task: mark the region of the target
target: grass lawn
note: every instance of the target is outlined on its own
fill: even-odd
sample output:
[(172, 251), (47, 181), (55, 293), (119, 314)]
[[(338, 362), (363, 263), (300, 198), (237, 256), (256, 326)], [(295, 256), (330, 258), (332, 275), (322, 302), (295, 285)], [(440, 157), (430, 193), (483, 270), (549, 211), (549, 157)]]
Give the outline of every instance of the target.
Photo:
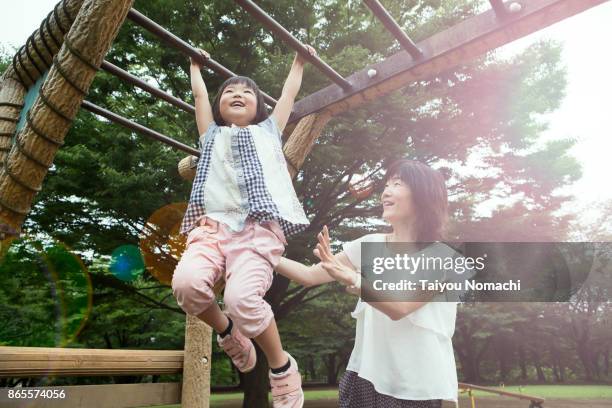
[[(608, 385), (530, 385), (526, 386), (507, 386), (502, 389), (506, 391), (520, 393), (544, 398), (585, 400), (586, 399), (607, 399), (612, 400), (612, 386)], [(325, 400), (336, 400), (338, 396), (338, 389), (322, 390), (306, 390), (305, 397), (306, 401)], [(242, 393), (222, 393), (211, 395), (211, 408), (226, 406), (224, 402), (237, 401), (241, 401), (242, 397)], [(481, 391), (475, 391), (475, 396), (495, 396), (491, 394)], [(180, 405), (165, 405), (155, 407), (159, 408), (180, 408)], [(460, 396), (465, 396), (468, 394), (460, 394)]]

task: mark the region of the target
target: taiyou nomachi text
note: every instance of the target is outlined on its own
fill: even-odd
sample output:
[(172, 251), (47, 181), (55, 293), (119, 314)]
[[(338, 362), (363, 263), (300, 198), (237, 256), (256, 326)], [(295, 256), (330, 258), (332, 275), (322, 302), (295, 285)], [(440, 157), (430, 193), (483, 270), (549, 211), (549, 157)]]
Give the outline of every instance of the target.
[(511, 280), (504, 282), (480, 282), (473, 280), (466, 280), (462, 282), (445, 282), (437, 280), (421, 280), (415, 281), (407, 280), (403, 280), (396, 282), (385, 282), (381, 280), (373, 280), (372, 285), (373, 289), (377, 291), (413, 291), (417, 290), (426, 291), (436, 291), (441, 293), (447, 291), (521, 291), (521, 280)]

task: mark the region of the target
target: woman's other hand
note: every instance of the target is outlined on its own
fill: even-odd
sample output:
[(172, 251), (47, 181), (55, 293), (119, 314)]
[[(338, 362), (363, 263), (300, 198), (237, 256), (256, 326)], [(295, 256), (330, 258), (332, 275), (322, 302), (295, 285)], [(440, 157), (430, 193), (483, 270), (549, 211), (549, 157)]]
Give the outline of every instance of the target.
[(330, 243), (329, 232), (325, 225), (322, 231), (317, 236), (319, 242), (318, 243), (315, 250), (313, 251), (315, 256), (321, 260), (321, 265), (332, 278), (346, 286), (350, 286), (355, 284), (357, 276), (356, 272), (338, 260), (331, 251)]

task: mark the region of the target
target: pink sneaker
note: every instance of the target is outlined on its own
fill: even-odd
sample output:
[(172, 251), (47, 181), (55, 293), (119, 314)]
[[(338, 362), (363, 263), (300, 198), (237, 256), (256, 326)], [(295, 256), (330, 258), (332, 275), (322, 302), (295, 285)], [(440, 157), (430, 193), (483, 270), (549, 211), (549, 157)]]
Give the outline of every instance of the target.
[(245, 337), (238, 329), (234, 324), (231, 333), (222, 338), (217, 334), (217, 341), (219, 345), (230, 357), (235, 366), (237, 367), (240, 372), (245, 373), (252, 371), (256, 364), (256, 352), (251, 340)]
[(304, 395), (301, 386), (301, 376), (298, 370), (297, 363), (294, 358), (287, 353), (287, 355), (290, 361), (290, 367), (286, 372), (279, 374), (274, 374), (270, 372), (269, 375), (273, 400), (273, 408), (302, 408), (304, 403)]

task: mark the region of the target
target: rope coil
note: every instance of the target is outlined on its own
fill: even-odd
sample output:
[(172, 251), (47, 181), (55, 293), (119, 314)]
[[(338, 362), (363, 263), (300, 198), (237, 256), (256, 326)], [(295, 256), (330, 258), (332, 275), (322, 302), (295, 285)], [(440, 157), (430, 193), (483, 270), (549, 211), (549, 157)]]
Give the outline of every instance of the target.
[(16, 145), (18, 151), (25, 157), (37, 165), (41, 168), (47, 170), (50, 166), (50, 164), (47, 164), (43, 162), (37, 158), (33, 156), (30, 152), (26, 151), (21, 141), (20, 140), (19, 136), (17, 136), (15, 145)]
[(76, 50), (71, 41), (69, 38), (65, 38), (64, 44), (71, 54), (73, 54), (77, 59), (90, 68), (94, 71), (98, 72), (99, 68), (99, 67), (90, 61), (85, 57), (78, 51)]
[(30, 36), (26, 42), (26, 46), (30, 43), (35, 52), (43, 63), (46, 69), (45, 70), (49, 68), (50, 64), (43, 55), (40, 51), (34, 39), (34, 35), (36, 32), (31, 35)]
[(17, 177), (10, 169), (7, 161), (4, 161), (3, 164), (4, 170), (7, 175), (17, 184), (24, 188), (25, 189), (30, 191), (34, 193), (37, 193), (41, 191), (40, 187), (36, 188), (29, 185)]
[(82, 95), (85, 96), (87, 95), (87, 91), (86, 91), (81, 88), (70, 78), (61, 65), (56, 55), (54, 58), (53, 63), (57, 71), (68, 84), (72, 86), (72, 88)]
[(24, 105), (23, 104), (19, 104), (7, 102), (0, 102), (0, 107), (2, 106), (6, 106), (11, 107), (18, 108), (20, 109), (24, 107)]
[(0, 196), (0, 206), (1, 206), (10, 211), (14, 213), (14, 214), (26, 216), (29, 214), (29, 210), (24, 212), (24, 211), (19, 210), (7, 204), (6, 203)]
[(13, 70), (17, 76), (19, 81), (23, 87), (27, 89), (28, 88), (25, 81), (21, 75), (16, 63), (18, 53), (16, 54), (15, 54), (12, 60), (12, 64)]
[[(41, 69), (35, 61), (31, 53), (29, 48), (30, 42), (32, 39), (32, 35), (31, 37), (30, 35), (26, 41), (26, 45), (21, 48), (24, 49), (26, 54), (34, 67), (39, 74), (41, 77), (44, 73), (44, 69), (41, 70)], [(21, 54), (21, 50), (19, 51)]]
[(8, 121), (9, 122), (18, 123), (20, 119), (8, 117), (2, 116), (0, 116), (0, 120)]
[(65, 0), (61, 2), (64, 13), (68, 18), (70, 21), (74, 22), (75, 18), (69, 12), (67, 5), (67, 1)]
[(51, 11), (47, 16), (48, 17), (44, 20), (45, 26), (47, 29), (49, 35), (54, 42), (57, 48), (59, 49), (61, 46), (61, 42), (59, 42), (53, 33), (51, 29), (50, 21), (50, 17), (52, 13)]
[(69, 124), (73, 122), (74, 121), (65, 114), (56, 106), (52, 103), (51, 103), (49, 99), (44, 93), (42, 88), (41, 88), (39, 93), (39, 97), (44, 104), (52, 111), (58, 116), (60, 117)]
[(27, 75), (31, 82), (34, 83), (36, 82), (36, 79), (32, 77), (32, 76), (28, 70), (26, 69), (25, 64), (24, 64), (22, 59), (21, 52), (17, 52), (16, 56), (23, 70)]
[(62, 35), (65, 35), (67, 31), (67, 29), (66, 29), (62, 26), (58, 11), (58, 6), (59, 8), (60, 3), (57, 3), (53, 9), (53, 11), (52, 11), (56, 21), (57, 25), (62, 33)]
[(45, 38), (43, 28), (45, 21), (43, 20), (40, 25), (39, 28), (38, 32), (44, 46), (47, 52), (51, 58), (53, 57), (53, 53), (51, 50), (51, 48), (47, 42), (47, 41)]
[(30, 115), (29, 111), (26, 116), (26, 120), (29, 126), (33, 133), (52, 144), (56, 145), (56, 146), (60, 147), (64, 145), (64, 142), (61, 142), (54, 139), (45, 134), (39, 129), (34, 125)]

